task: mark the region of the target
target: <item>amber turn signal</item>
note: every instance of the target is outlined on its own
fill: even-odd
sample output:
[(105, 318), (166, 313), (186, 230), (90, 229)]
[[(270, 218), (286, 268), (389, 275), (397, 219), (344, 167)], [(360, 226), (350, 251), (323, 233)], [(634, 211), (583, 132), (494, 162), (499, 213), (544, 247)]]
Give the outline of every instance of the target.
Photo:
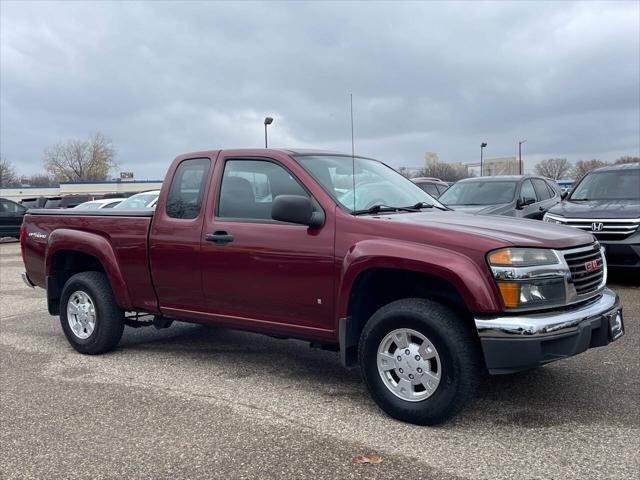
[(495, 251), (490, 254), (488, 258), (491, 265), (498, 266), (512, 266), (512, 253), (510, 249), (503, 249), (501, 250)]
[(500, 291), (505, 307), (510, 308), (517, 308), (519, 303), (520, 284), (513, 282), (500, 282), (497, 284)]

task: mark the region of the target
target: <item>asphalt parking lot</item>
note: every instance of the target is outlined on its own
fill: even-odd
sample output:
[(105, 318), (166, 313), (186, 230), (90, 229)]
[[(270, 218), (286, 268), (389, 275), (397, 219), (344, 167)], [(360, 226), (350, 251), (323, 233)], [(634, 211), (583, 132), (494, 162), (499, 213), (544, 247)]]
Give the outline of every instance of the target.
[[(248, 333), (183, 324), (164, 330), (127, 328), (119, 348), (111, 354), (93, 357), (78, 355), (66, 342), (57, 319), (48, 315), (43, 290), (26, 288), (19, 276), (23, 268), (17, 243), (0, 245), (0, 479), (113, 478), (335, 478), (462, 479), (538, 478), (543, 479), (638, 478), (640, 471), (640, 288), (615, 271), (611, 285), (623, 299), (627, 335), (616, 343), (530, 372), (485, 380), (474, 403), (449, 424), (433, 428), (405, 425), (384, 415), (369, 398), (357, 371), (344, 371), (336, 353), (312, 350), (304, 342), (279, 340)], [(376, 465), (353, 463), (354, 456), (380, 454), (385, 461)]]

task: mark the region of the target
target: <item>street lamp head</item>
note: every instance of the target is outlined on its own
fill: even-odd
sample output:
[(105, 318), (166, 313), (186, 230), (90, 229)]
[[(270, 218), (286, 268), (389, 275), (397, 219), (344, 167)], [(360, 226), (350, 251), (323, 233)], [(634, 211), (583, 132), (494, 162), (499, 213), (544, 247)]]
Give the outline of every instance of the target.
[(273, 118), (271, 117), (265, 117), (264, 121), (264, 125), (268, 125), (272, 124), (273, 120)]
[(483, 148), (487, 147), (487, 143), (486, 142), (482, 142), (481, 144), (481, 148)]
[(528, 141), (525, 139), (521, 141), (519, 141), (519, 144), (522, 144)]

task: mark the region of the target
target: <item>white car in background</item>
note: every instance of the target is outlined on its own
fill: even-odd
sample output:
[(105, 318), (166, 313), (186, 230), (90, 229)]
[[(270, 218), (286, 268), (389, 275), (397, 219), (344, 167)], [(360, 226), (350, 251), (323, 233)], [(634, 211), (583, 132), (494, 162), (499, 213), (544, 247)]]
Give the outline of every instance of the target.
[(113, 208), (120, 204), (124, 199), (122, 198), (110, 198), (106, 199), (101, 199), (84, 202), (72, 208), (76, 209), (89, 210)]
[(114, 208), (123, 209), (132, 209), (151, 208), (155, 208), (161, 190), (156, 190), (152, 191), (143, 192), (136, 194), (126, 199)]

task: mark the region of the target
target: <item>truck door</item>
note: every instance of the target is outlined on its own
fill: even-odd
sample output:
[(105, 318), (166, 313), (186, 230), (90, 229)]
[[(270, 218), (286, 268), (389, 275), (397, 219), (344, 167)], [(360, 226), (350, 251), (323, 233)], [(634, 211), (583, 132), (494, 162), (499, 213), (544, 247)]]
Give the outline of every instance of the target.
[(156, 208), (151, 228), (149, 243), (151, 273), (161, 310), (168, 314), (176, 314), (186, 311), (201, 311), (205, 309), (200, 271), (200, 254), (205, 198), (212, 171), (213, 158), (203, 157), (184, 159), (175, 164), (173, 172), (169, 172), (167, 178), (172, 180), (166, 196), (162, 192)]
[(299, 327), (326, 332), (333, 329), (334, 251), (334, 215), (326, 215), (325, 224), (319, 229), (271, 220), (271, 202), (279, 195), (287, 194), (307, 196), (315, 200), (304, 186), (283, 163), (274, 159), (219, 158), (216, 175), (217, 195), (210, 214), (206, 217), (202, 248), (203, 290), (211, 313), (232, 319), (239, 325), (245, 324), (258, 329), (260, 325), (287, 326), (293, 330)]

